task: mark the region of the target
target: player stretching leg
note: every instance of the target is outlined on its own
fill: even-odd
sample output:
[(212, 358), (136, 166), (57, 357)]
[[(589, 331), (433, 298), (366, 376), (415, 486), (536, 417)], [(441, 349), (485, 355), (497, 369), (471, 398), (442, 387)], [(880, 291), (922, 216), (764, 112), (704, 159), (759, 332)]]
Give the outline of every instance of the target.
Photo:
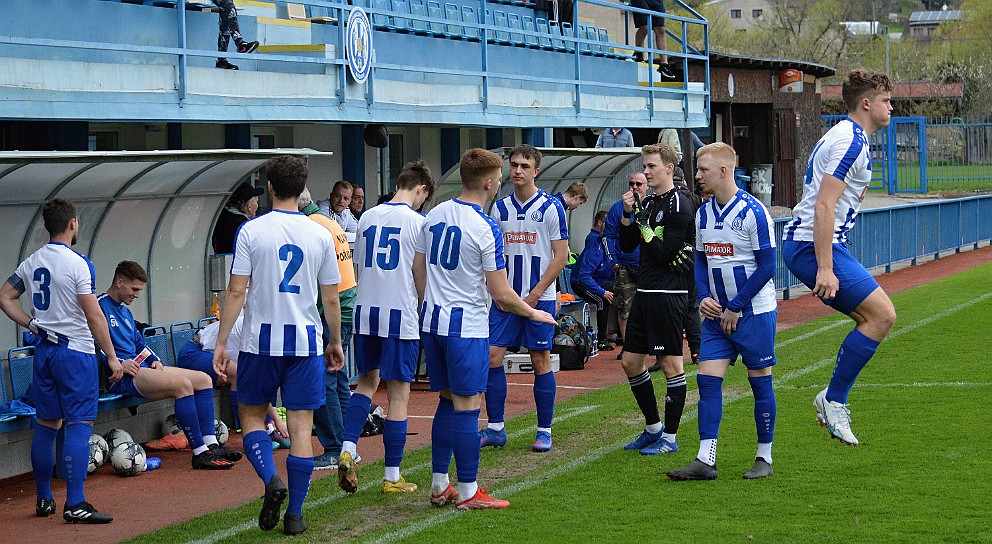
[(372, 396), (378, 388), (380, 379), (386, 380), (388, 411), (384, 427), (385, 472), (382, 488), (383, 493), (414, 492), (418, 486), (399, 475), (407, 433), (407, 405), (419, 355), (418, 299), (422, 298), (425, 280), (422, 274), (416, 274), (413, 265), (417, 240), (424, 237), (424, 216), (416, 212), (433, 193), (436, 185), (425, 163), (418, 161), (406, 165), (400, 173), (394, 198), (363, 213), (359, 223), (355, 255), (359, 280), (355, 314), (357, 333), (355, 337), (356, 363), (359, 373), (358, 385), (348, 404), (345, 420), (342, 451), (338, 464), (339, 485), (350, 494), (357, 490), (354, 459), (357, 454), (357, 442), (369, 414)]
[(892, 83), (885, 73), (858, 68), (850, 73), (843, 83), (842, 94), (849, 116), (829, 130), (814, 147), (808, 162), (802, 199), (793, 211), (793, 218), (785, 228), (783, 248), (784, 262), (790, 271), (826, 304), (852, 318), (857, 324), (841, 344), (832, 377), (827, 387), (813, 399), (818, 421), (828, 429), (833, 437), (854, 447), (859, 443), (851, 429), (848, 395), (857, 377), (895, 323), (896, 315), (892, 302), (874, 279), (846, 248), (848, 232), (853, 226), (872, 175), (868, 138), (878, 129), (890, 125)]
[[(67, 495), (62, 517), (69, 523), (110, 523), (113, 516), (97, 511), (85, 498), (84, 490), (89, 454), (88, 440), (98, 411), (99, 373), (93, 340), (108, 356), (112, 383), (121, 380), (124, 368), (118, 360), (104, 319), (95, 296), (95, 270), (89, 259), (70, 249), (76, 242), (79, 225), (75, 204), (65, 199), (55, 199), (43, 205), (42, 216), (51, 240), (18, 266), (15, 273), (0, 287), (0, 307), (9, 318), (40, 337), (35, 353), (33, 375), (36, 414), (31, 452), (31, 461), (37, 491), (36, 516), (46, 517), (55, 513), (56, 507), (51, 488), (51, 477), (54, 469), (56, 436), (64, 420), (66, 424), (64, 450)], [(19, 298), (27, 291), (34, 317), (23, 311)]]
[[(314, 465), (311, 436), (314, 410), (324, 404), (324, 368), (339, 370), (344, 364), (340, 335), (340, 314), (337, 287), (340, 277), (333, 238), (330, 232), (298, 211), (298, 198), (305, 186), (308, 170), (302, 160), (289, 156), (279, 156), (267, 161), (268, 190), (273, 202), (273, 211), (245, 223), (238, 233), (231, 273), (214, 350), (214, 368), (217, 373), (224, 373), (229, 359), (226, 344), (236, 318), (244, 306), (244, 327), (238, 365), (239, 407), (245, 453), (265, 486), (263, 504), (258, 520), (259, 528), (268, 531), (278, 524), (282, 502), (289, 496), (289, 503), (283, 519), (284, 534), (300, 534), (308, 528), (302, 517), (302, 507), (307, 494)], [(291, 446), (287, 459), (288, 489), (276, 474), (270, 437), (265, 430), (265, 415), (271, 401), (280, 389), (286, 409)], [(322, 355), (322, 328), (316, 306), (318, 284), (324, 306), (326, 323), (331, 339)], [(251, 293), (245, 293), (250, 279)]]
[(739, 354), (746, 368), (754, 399), (754, 414), (759, 444), (754, 467), (744, 475), (745, 480), (771, 476), (771, 451), (776, 412), (771, 370), (776, 361), (774, 353), (777, 307), (773, 278), (775, 270), (775, 248), (772, 219), (763, 204), (736, 186), (732, 176), (738, 158), (732, 147), (722, 143), (713, 143), (698, 150), (696, 179), (704, 192), (713, 196), (696, 212), (696, 254), (695, 277), (700, 309), (704, 318), (697, 380), (699, 393), (698, 424), (701, 439), (698, 457), (685, 467), (667, 473), (674, 480), (711, 480), (717, 478), (716, 453), (719, 427), (722, 416), (722, 383), (728, 368)]
[[(494, 203), (490, 213), (504, 231), (508, 281), (515, 293), (531, 306), (555, 315), (556, 295), (555, 281), (567, 263), (569, 251), (565, 210), (560, 200), (536, 187), (535, 180), (540, 171), (541, 152), (534, 147), (524, 144), (510, 150), (510, 177), (514, 187), (512, 194)], [(537, 413), (537, 432), (532, 451), (547, 452), (552, 448), (551, 431), (557, 382), (551, 369), (550, 351), (555, 327), (537, 323), (493, 305), (489, 313), (490, 333), (489, 373), (486, 394), (488, 425), (480, 434), (480, 446), (502, 447), (506, 442), (504, 419), (507, 385), (503, 362), (507, 348), (521, 346), (528, 349), (534, 372), (534, 396)]]
[[(482, 392), (486, 391), (488, 375), (489, 325), (487, 314), (487, 286), (494, 302), (506, 310), (541, 323), (553, 324), (555, 320), (550, 313), (532, 307), (517, 296), (507, 281), (503, 251), (503, 234), (495, 220), (485, 214), (482, 207), (498, 193), (503, 162), (496, 154), (480, 149), (471, 149), (461, 159), (460, 168), (463, 190), (457, 198), (439, 204), (428, 214), (423, 237), (418, 241), (414, 263), (415, 274), (426, 274), (426, 290), (420, 316), (420, 324), (432, 390), (441, 392), (432, 428), (432, 457), (433, 467), (431, 503), (438, 507), (462, 499), (455, 507), (464, 510), (508, 507), (510, 502), (492, 498), (476, 481), (480, 457), (478, 426)], [(452, 453), (457, 466), (458, 491), (450, 485), (448, 474)]]

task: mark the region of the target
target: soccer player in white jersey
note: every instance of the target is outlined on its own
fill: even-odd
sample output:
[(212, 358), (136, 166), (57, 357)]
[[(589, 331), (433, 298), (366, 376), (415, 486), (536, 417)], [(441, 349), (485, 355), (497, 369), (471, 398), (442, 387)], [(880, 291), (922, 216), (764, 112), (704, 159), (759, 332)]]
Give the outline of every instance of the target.
[[(428, 213), (423, 237), (416, 248), (414, 267), (426, 272), (426, 290), (420, 316), (420, 327), (432, 390), (441, 392), (432, 428), (432, 504), (438, 506), (457, 501), (456, 507), (461, 510), (507, 508), (510, 502), (492, 498), (476, 481), (480, 457), (478, 426), (482, 393), (486, 391), (489, 347), (489, 324), (487, 306), (489, 296), (505, 310), (538, 322), (554, 326), (555, 320), (550, 313), (533, 307), (518, 296), (508, 283), (503, 252), (503, 234), (495, 220), (484, 213), (483, 208), (498, 192), (501, 178), (502, 160), (494, 153), (480, 149), (471, 149), (461, 159), (460, 168), (463, 190), (457, 198), (441, 203)], [(449, 484), (448, 473), (452, 454), (457, 465), (458, 491)]]
[(342, 450), (338, 463), (339, 486), (351, 494), (357, 490), (354, 459), (357, 454), (357, 441), (370, 413), (371, 399), (381, 379), (386, 380), (388, 407), (382, 438), (385, 454), (385, 472), (382, 488), (383, 493), (414, 492), (418, 486), (399, 475), (407, 433), (407, 406), (419, 356), (418, 300), (423, 296), (425, 280), (422, 267), (415, 275), (413, 264), (417, 240), (423, 238), (425, 217), (416, 211), (434, 192), (436, 185), (426, 164), (420, 160), (405, 165), (398, 177), (395, 197), (363, 213), (359, 223), (355, 249), (358, 283), (355, 311), (355, 360), (359, 374), (357, 386), (348, 403), (345, 417)]
[[(535, 180), (540, 171), (541, 152), (533, 147), (525, 143), (509, 151), (510, 176), (514, 192), (493, 204), (490, 214), (500, 226), (504, 234), (508, 281), (518, 296), (530, 305), (554, 315), (556, 311), (556, 280), (567, 263), (569, 253), (567, 227), (564, 207), (559, 199), (536, 187)], [(557, 382), (551, 368), (550, 351), (554, 334), (554, 326), (534, 322), (493, 305), (490, 310), (490, 339), (489, 374), (486, 395), (488, 426), (480, 432), (480, 447), (503, 447), (507, 440), (504, 424), (507, 383), (503, 361), (507, 348), (523, 346), (528, 350), (534, 371), (534, 396), (537, 414), (537, 431), (532, 450), (536, 452), (548, 452), (552, 447), (551, 431)]]
[[(314, 465), (311, 436), (314, 410), (324, 404), (324, 367), (339, 371), (344, 361), (340, 337), (340, 313), (337, 288), (340, 277), (333, 238), (330, 232), (298, 211), (298, 197), (305, 186), (308, 170), (299, 158), (279, 155), (266, 163), (268, 190), (273, 202), (273, 210), (244, 224), (236, 237), (234, 259), (214, 351), (214, 369), (222, 374), (229, 359), (226, 344), (236, 318), (246, 303), (241, 348), (238, 363), (239, 407), (245, 454), (266, 486), (263, 504), (258, 520), (260, 530), (270, 530), (278, 524), (281, 505), (288, 495), (289, 501), (283, 521), (284, 534), (300, 534), (308, 527), (302, 519), (302, 510)], [(270, 436), (265, 430), (265, 414), (280, 388), (292, 445), (287, 459), (288, 489), (276, 474)], [(322, 328), (316, 306), (318, 284), (322, 296), (326, 321), (331, 339), (322, 355)]]
[(776, 414), (776, 404), (772, 383), (772, 367), (776, 362), (774, 351), (777, 311), (776, 295), (773, 280), (775, 269), (775, 246), (771, 216), (761, 202), (736, 186), (732, 175), (738, 158), (732, 147), (722, 142), (701, 147), (697, 153), (696, 179), (705, 194), (713, 195), (696, 212), (696, 262), (694, 270), (700, 310), (704, 318), (697, 379), (699, 395), (698, 424), (701, 440), (697, 458), (685, 467), (667, 473), (674, 480), (711, 480), (717, 478), (716, 457), (717, 437), (722, 416), (722, 383), (728, 368), (740, 356), (747, 372), (754, 399), (754, 414), (758, 439), (758, 450), (753, 468), (743, 475), (746, 480), (771, 476), (771, 450)]
[[(0, 307), (9, 318), (39, 336), (34, 358), (33, 381), (36, 414), (31, 451), (31, 461), (37, 491), (36, 516), (45, 517), (55, 514), (56, 506), (50, 486), (55, 460), (56, 436), (64, 420), (66, 424), (63, 452), (67, 495), (63, 515), (65, 521), (71, 523), (110, 523), (113, 516), (98, 511), (86, 501), (84, 491), (89, 455), (88, 441), (98, 412), (99, 372), (93, 341), (108, 355), (112, 383), (121, 380), (124, 368), (118, 360), (102, 313), (95, 295), (95, 270), (89, 259), (71, 249), (76, 242), (79, 224), (74, 203), (63, 199), (55, 199), (42, 206), (42, 217), (51, 241), (26, 259), (0, 288)], [(27, 291), (32, 314), (25, 313), (19, 299)]]
[(850, 427), (848, 395), (858, 375), (875, 353), (895, 322), (896, 314), (892, 302), (874, 279), (846, 249), (847, 233), (853, 226), (872, 175), (868, 138), (877, 130), (890, 124), (892, 82), (885, 73), (858, 68), (849, 73), (842, 86), (842, 97), (848, 109), (848, 117), (829, 130), (814, 147), (808, 162), (802, 199), (793, 211), (793, 218), (785, 227), (783, 249), (784, 262), (790, 271), (828, 305), (852, 318), (857, 325), (842, 342), (828, 387), (816, 395), (814, 402), (820, 424), (827, 427), (832, 436), (844, 443), (855, 446), (859, 443)]

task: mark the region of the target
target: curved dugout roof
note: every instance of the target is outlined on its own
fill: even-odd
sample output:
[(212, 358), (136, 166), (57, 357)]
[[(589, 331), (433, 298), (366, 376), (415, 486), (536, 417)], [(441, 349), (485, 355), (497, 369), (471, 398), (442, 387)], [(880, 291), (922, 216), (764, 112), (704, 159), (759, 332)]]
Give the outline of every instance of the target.
[[(137, 320), (163, 324), (202, 317), (207, 297), (207, 262), (213, 225), (234, 189), (273, 156), (287, 154), (303, 157), (332, 154), (305, 149), (158, 151), (138, 152), (0, 152), (0, 232), (4, 233), (3, 250), (0, 254), (0, 273), (8, 277), (21, 261), (49, 240), (40, 212), (45, 201), (58, 197), (75, 201), (81, 228), (75, 249), (91, 258), (97, 272), (97, 293), (107, 289), (117, 263), (124, 259), (139, 262), (151, 276), (144, 294), (130, 306)], [(5, 318), (0, 325), (0, 349), (15, 347), (17, 330), (13, 323)]]
[[(585, 238), (592, 226), (594, 216), (598, 210), (607, 210), (628, 189), (627, 181), (632, 173), (641, 170), (640, 147), (603, 149), (583, 148), (539, 148), (543, 155), (536, 183), (538, 187), (552, 194), (563, 191), (574, 182), (579, 181), (586, 183), (589, 194), (589, 202), (568, 213), (569, 243), (570, 250), (577, 253), (583, 249)], [(461, 179), (457, 164), (445, 173), (433, 200), (435, 204), (457, 196), (461, 190)], [(513, 190), (509, 178), (508, 147), (495, 150), (504, 157), (502, 184), (499, 196), (503, 198)]]

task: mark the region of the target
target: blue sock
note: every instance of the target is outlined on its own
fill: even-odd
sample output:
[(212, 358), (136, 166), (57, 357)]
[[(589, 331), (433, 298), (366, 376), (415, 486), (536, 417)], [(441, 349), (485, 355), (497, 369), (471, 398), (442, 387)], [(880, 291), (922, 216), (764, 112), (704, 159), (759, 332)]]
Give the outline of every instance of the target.
[(188, 440), (191, 449), (195, 449), (204, 445), (198, 417), (196, 403), (192, 394), (175, 400), (175, 411), (176, 417), (180, 425)]
[(856, 328), (847, 335), (838, 352), (836, 365), (826, 393), (826, 400), (847, 404), (848, 395), (856, 379), (860, 372), (875, 353), (879, 343), (867, 337)]
[(500, 423), (505, 421), (505, 406), (508, 389), (504, 365), (498, 367), (489, 369), (487, 381), (487, 388), (485, 394), (486, 409), (489, 423)]
[(232, 415), (232, 424), (231, 431), (241, 429), (239, 414), (239, 410), (238, 391), (229, 391), (229, 398), (230, 408)]
[(773, 442), (776, 413), (776, 401), (773, 386), (772, 375), (748, 378), (751, 386), (754, 398), (754, 416), (756, 424), (758, 443), (765, 444)]
[(722, 416), (722, 389), (723, 377), (697, 374), (696, 378), (698, 386), (699, 398), (697, 406), (699, 434), (701, 440), (710, 439), (717, 439)]
[[(385, 456), (384, 463), (385, 467), (399, 467), (401, 463), (406, 442), (408, 426), (407, 420), (395, 421), (386, 419), (384, 425), (383, 438), (384, 452)], [(477, 430), (476, 432), (476, 439), (478, 440)]]
[(348, 403), (344, 423), (343, 441), (349, 441), (357, 444), (359, 440), (360, 434), (366, 422), (371, 409), (371, 398), (362, 394), (355, 393), (351, 397)]
[(286, 462), (287, 468), (289, 496), (288, 504), (286, 512), (302, 516), (302, 509), (304, 501), (308, 493), (312, 474), (314, 467), (314, 462), (313, 458), (289, 455)]
[(85, 501), (84, 484), (86, 479), (89, 460), (89, 448), (88, 441), (92, 433), (92, 425), (79, 422), (69, 422), (65, 429), (65, 442), (63, 446), (63, 457), (66, 461), (64, 467), (67, 492), (66, 504), (70, 506), (78, 504)]
[[(432, 472), (442, 474), (448, 473), (453, 452), (452, 437), (452, 428), (454, 413), (452, 400), (444, 397), (439, 397), (439, 402), (433, 422), (431, 438), (432, 450)], [(478, 442), (478, 431), (476, 431), (476, 442)]]
[(262, 479), (263, 483), (267, 484), (276, 473), (272, 448), (272, 441), (269, 435), (263, 429), (246, 433), (243, 439), (243, 447), (246, 455), (249, 461), (253, 466), (258, 476)]
[(466, 411), (454, 411), (451, 425), (453, 448), (458, 480), (459, 484), (475, 482), (477, 478), (477, 474), (480, 461), (480, 453), (478, 427), (480, 409)]
[(51, 481), (55, 464), (54, 455), (57, 430), (40, 424), (35, 421), (31, 450), (31, 463), (37, 491), (37, 498), (52, 499)]
[(194, 400), (197, 413), (199, 429), (201, 436), (215, 435), (216, 431), (214, 412), (213, 388), (209, 388), (194, 392)]
[(534, 396), (537, 414), (537, 427), (542, 428), (550, 428), (552, 424), (554, 412), (554, 406), (556, 391), (556, 380), (553, 372), (549, 372), (539, 375), (535, 375), (534, 388)]

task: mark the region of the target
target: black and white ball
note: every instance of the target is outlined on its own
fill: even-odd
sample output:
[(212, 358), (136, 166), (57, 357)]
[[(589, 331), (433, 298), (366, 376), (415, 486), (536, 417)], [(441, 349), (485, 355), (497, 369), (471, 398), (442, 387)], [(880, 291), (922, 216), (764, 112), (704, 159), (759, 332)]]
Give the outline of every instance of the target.
[(121, 429), (111, 429), (104, 437), (109, 449), (112, 450), (119, 444), (127, 442), (134, 442), (129, 433)]
[(163, 436), (172, 435), (178, 434), (182, 429), (175, 414), (171, 414), (162, 422), (161, 429), (161, 433)]
[(94, 434), (89, 439), (89, 456), (88, 473), (92, 473), (105, 463), (109, 454), (109, 448), (104, 438), (100, 435)]
[(112, 449), (110, 456), (110, 461), (120, 476), (133, 476), (145, 470), (147, 457), (144, 449), (141, 445), (130, 442), (122, 442)]
[(215, 419), (215, 435), (219, 445), (224, 446), (228, 440), (229, 436), (229, 429), (227, 425), (222, 421), (218, 419)]

